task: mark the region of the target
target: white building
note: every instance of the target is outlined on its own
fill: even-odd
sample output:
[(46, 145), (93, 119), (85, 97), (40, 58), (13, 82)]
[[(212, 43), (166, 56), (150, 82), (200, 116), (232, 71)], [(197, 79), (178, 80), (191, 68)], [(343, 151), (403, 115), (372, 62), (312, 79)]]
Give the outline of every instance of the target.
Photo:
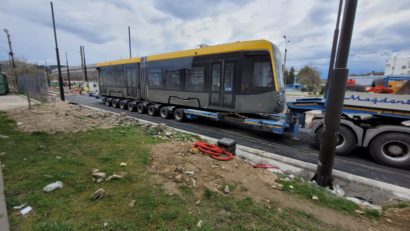
[(394, 56), (386, 60), (385, 67), (384, 75), (410, 75), (410, 56), (405, 57), (405, 56), (400, 57)]

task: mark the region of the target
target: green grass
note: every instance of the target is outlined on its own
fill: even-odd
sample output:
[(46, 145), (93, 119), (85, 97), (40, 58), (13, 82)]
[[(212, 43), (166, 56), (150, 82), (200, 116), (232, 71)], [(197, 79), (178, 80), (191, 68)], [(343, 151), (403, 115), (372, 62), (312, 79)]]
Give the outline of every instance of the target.
[[(275, 202), (263, 203), (254, 202), (251, 198), (237, 200), (225, 195), (205, 189), (199, 206), (193, 205), (197, 199), (190, 187), (180, 186), (181, 195), (166, 193), (150, 179), (146, 169), (149, 158), (150, 145), (162, 142), (151, 136), (146, 135), (140, 127), (118, 127), (110, 129), (99, 129), (74, 134), (66, 133), (59, 133), (52, 135), (40, 132), (26, 133), (16, 130), (16, 122), (7, 118), (6, 114), (0, 112), (0, 134), (10, 136), (6, 139), (0, 139), (0, 153), (7, 153), (0, 156), (3, 167), (6, 199), (10, 223), (12, 230), (55, 230), (60, 231), (87, 230), (197, 230), (198, 221), (203, 220), (202, 230), (315, 230), (320, 229), (331, 230), (335, 228), (317, 220), (314, 216), (305, 212), (291, 209), (278, 210)], [(94, 167), (109, 174), (118, 171), (125, 171), (129, 174), (125, 178), (97, 184), (92, 181), (89, 173)], [(27, 203), (33, 207), (33, 211), (25, 217), (19, 216), (12, 206)], [(48, 193), (43, 192), (43, 186), (58, 180), (64, 182), (64, 187)], [(89, 198), (91, 193), (102, 187), (107, 191), (107, 197), (93, 202)], [(135, 206), (131, 208), (128, 204), (130, 200), (136, 200)], [(127, 166), (121, 167), (120, 162), (126, 162)]]
[[(357, 216), (356, 210), (361, 210), (361, 208), (355, 203), (351, 201), (347, 200), (342, 197), (338, 197), (332, 194), (326, 190), (311, 183), (303, 181), (297, 178), (292, 179), (287, 181), (283, 180), (283, 178), (279, 178), (278, 182), (283, 185), (283, 190), (296, 195), (303, 198), (313, 201), (312, 199), (313, 196), (317, 196), (319, 200), (315, 200), (314, 202), (321, 206), (344, 212), (353, 216)], [(381, 214), (377, 210), (365, 209), (364, 211), (364, 215), (369, 218), (378, 218)]]

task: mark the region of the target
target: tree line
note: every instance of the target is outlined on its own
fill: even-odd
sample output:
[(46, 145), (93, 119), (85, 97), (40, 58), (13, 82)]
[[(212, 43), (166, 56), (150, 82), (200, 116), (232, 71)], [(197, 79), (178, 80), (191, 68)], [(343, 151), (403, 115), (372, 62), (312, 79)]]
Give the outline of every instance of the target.
[(302, 91), (315, 92), (321, 91), (320, 86), (321, 81), (320, 77), (320, 73), (314, 68), (306, 65), (298, 71), (296, 75), (296, 69), (292, 66), (289, 70), (285, 70), (284, 74), (285, 84), (293, 84), (296, 77), (296, 83), (302, 85), (301, 88)]

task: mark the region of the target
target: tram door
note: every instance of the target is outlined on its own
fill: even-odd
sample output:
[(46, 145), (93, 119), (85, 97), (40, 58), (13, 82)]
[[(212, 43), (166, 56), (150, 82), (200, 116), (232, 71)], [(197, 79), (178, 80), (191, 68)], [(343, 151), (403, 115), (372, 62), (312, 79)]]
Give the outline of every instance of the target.
[(132, 65), (125, 65), (125, 73), (127, 81), (127, 95), (131, 97), (138, 98), (138, 94), (139, 80), (139, 74), (138, 65), (134, 64), (130, 64)]
[(234, 107), (234, 97), (233, 90), (236, 66), (236, 62), (232, 61), (228, 61), (226, 62), (221, 62), (213, 63), (211, 69), (211, 87), (210, 104), (214, 106), (223, 107)]

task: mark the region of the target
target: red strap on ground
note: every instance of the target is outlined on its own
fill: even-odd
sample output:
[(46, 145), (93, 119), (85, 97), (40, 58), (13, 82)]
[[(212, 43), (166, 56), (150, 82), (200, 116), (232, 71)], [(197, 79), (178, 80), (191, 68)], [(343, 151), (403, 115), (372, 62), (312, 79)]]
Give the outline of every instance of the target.
[(234, 155), (226, 150), (215, 145), (204, 142), (198, 141), (194, 143), (193, 148), (197, 148), (199, 150), (204, 154), (206, 154), (208, 155), (215, 160), (226, 161), (233, 159)]
[(278, 167), (273, 165), (267, 164), (253, 164), (255, 165), (251, 165), (255, 168), (265, 168), (263, 169), (271, 168), (278, 169)]

